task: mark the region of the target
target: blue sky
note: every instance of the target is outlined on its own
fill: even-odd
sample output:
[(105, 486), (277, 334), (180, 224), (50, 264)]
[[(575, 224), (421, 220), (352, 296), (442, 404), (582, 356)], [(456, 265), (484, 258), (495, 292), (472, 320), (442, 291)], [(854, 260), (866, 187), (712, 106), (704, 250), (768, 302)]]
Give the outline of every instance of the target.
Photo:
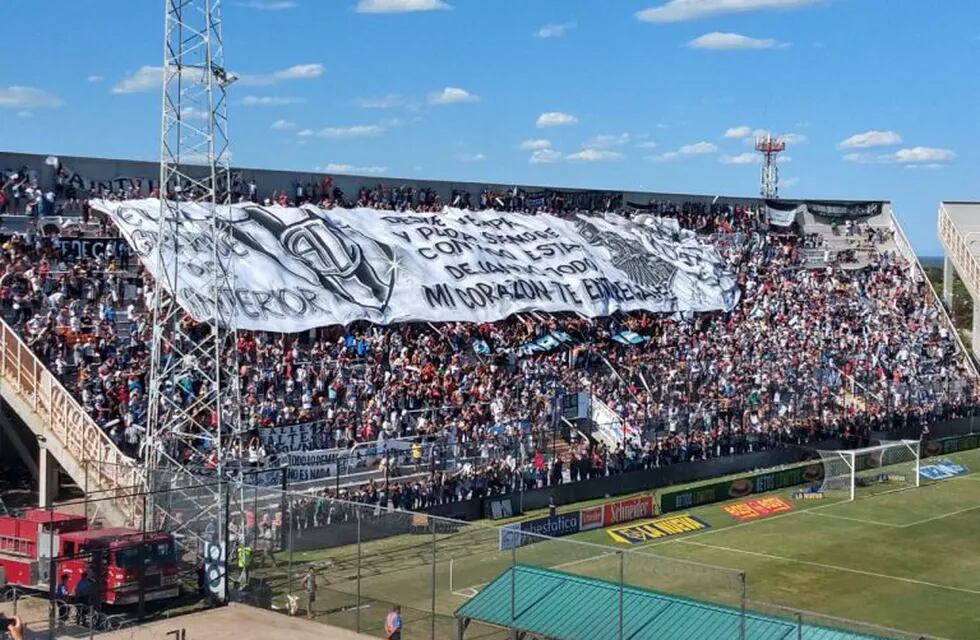
[[(920, 253), (939, 254), (934, 217), (940, 199), (978, 199), (980, 108), (980, 2), (969, 0), (267, 0), (225, 0), (226, 65), (245, 79), (233, 86), (230, 119), (234, 164), (270, 168), (366, 171), (383, 175), (742, 195), (757, 194), (759, 167), (748, 153), (757, 128), (786, 135), (789, 143), (781, 173), (785, 197), (890, 198)], [(4, 3), (6, 31), (0, 42), (0, 146), (2, 150), (151, 159), (158, 157), (162, 3), (148, 0), (33, 0)]]

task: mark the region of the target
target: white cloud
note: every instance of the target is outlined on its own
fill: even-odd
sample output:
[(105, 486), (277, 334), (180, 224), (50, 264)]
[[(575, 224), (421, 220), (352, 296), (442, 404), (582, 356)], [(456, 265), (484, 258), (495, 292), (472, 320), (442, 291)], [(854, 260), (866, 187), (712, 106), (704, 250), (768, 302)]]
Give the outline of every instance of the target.
[(250, 95), (245, 97), (241, 100), (240, 104), (244, 106), (282, 106), (300, 104), (305, 103), (305, 99), (294, 97), (268, 96), (258, 96)]
[(950, 162), (956, 158), (955, 152), (949, 149), (918, 146), (916, 147), (899, 149), (894, 155), (897, 162), (902, 163), (916, 164), (929, 163), (943, 163)]
[(249, 1), (236, 3), (242, 7), (249, 8), (261, 11), (279, 11), (293, 8), (297, 6), (296, 2), (289, 0), (251, 0)]
[(529, 161), (533, 164), (548, 164), (562, 162), (563, 156), (561, 152), (551, 149), (540, 149), (534, 151), (531, 156)]
[(126, 77), (114, 86), (111, 90), (112, 93), (117, 94), (134, 93), (155, 90), (160, 91), (163, 78), (163, 67), (151, 66), (142, 66), (135, 72)]
[(658, 6), (639, 11), (635, 15), (640, 21), (663, 23), (689, 21), (719, 15), (743, 12), (802, 7), (814, 4), (819, 0), (670, 0)]
[(313, 130), (307, 128), (297, 132), (297, 136), (302, 138), (311, 137), (317, 133)]
[(91, 83), (95, 83), (100, 82), (105, 79), (104, 78), (104, 77), (100, 75), (90, 75), (87, 77), (87, 81)]
[(360, 13), (402, 13), (451, 9), (453, 7), (442, 0), (360, 0), (356, 7), (356, 11)]
[(208, 119), (209, 113), (203, 109), (191, 106), (181, 108), (181, 118), (184, 120), (204, 120)]
[(281, 70), (275, 71), (269, 74), (262, 74), (252, 75), (244, 74), (239, 77), (239, 84), (242, 86), (266, 86), (273, 85), (281, 81), (308, 79), (312, 79), (320, 76), (325, 73), (325, 66), (319, 63), (305, 63), (295, 65)]
[(297, 125), (289, 120), (279, 119), (272, 123), (270, 128), (274, 130), (284, 131), (294, 129)]
[(751, 152), (746, 152), (736, 155), (724, 155), (719, 159), (723, 164), (738, 165), (744, 165), (759, 163), (759, 155)]
[(624, 146), (630, 143), (632, 138), (629, 133), (622, 133), (620, 134), (603, 134), (595, 136), (584, 143), (583, 147), (590, 149), (605, 149)]
[[(727, 130), (725, 137), (738, 138), (742, 138), (746, 145), (754, 145), (756, 140), (760, 138), (765, 138), (770, 135), (774, 139), (780, 139), (788, 145), (793, 145), (806, 143), (808, 139), (806, 135), (792, 132), (788, 133), (773, 133), (766, 129), (758, 128), (751, 130), (746, 126)], [(727, 134), (732, 131), (731, 137)]]
[(456, 87), (446, 87), (440, 92), (435, 92), (429, 95), (429, 104), (442, 105), (472, 102), (478, 101), (480, 98), (464, 89)]
[(593, 162), (602, 162), (615, 161), (623, 159), (623, 154), (617, 152), (592, 148), (594, 149), (586, 149), (579, 152), (568, 155), (566, 159), (570, 161)]
[(734, 33), (711, 32), (703, 35), (688, 42), (686, 46), (696, 49), (722, 51), (749, 50), (758, 50), (789, 46), (771, 38), (758, 39)]
[(485, 159), (487, 157), (482, 153), (476, 152), (478, 153), (464, 153), (457, 155), (457, 159), (463, 162), (471, 163), (475, 162), (479, 162)]
[(561, 37), (565, 35), (567, 31), (576, 27), (576, 22), (566, 22), (568, 23), (556, 24), (548, 24), (535, 31), (533, 35), (538, 38), (544, 39)]
[(361, 174), (382, 174), (387, 172), (388, 168), (383, 166), (357, 166), (345, 163), (328, 163), (328, 164), (314, 167), (314, 172), (325, 173), (338, 173)]
[(891, 164), (918, 165), (943, 164), (951, 162), (957, 157), (955, 152), (949, 149), (919, 146), (900, 149), (894, 153), (875, 155), (864, 153), (850, 153), (843, 156), (844, 161), (863, 164)]
[[(238, 82), (242, 86), (266, 86), (273, 85), (281, 81), (316, 78), (325, 73), (325, 67), (318, 63), (303, 63), (267, 74), (240, 74)], [(144, 65), (135, 72), (125, 77), (111, 89), (112, 93), (118, 94), (159, 91), (163, 80), (163, 67)], [(192, 82), (201, 81), (200, 71), (185, 71), (182, 75), (184, 79)], [(189, 78), (187, 76), (198, 76)]]
[(47, 108), (56, 108), (62, 106), (63, 102), (58, 96), (45, 90), (26, 86), (9, 86), (4, 88), (0, 86), (0, 108), (28, 109)]
[(391, 93), (379, 98), (360, 98), (354, 102), (359, 106), (368, 109), (388, 109), (402, 106), (407, 104), (407, 99), (400, 94)]
[(729, 139), (739, 139), (746, 138), (752, 135), (753, 129), (746, 125), (734, 127), (727, 129), (724, 134), (724, 138)]
[(646, 141), (640, 142), (636, 144), (636, 147), (642, 149), (652, 149), (657, 147), (659, 145), (654, 141), (648, 140)]
[(843, 149), (872, 148), (872, 147), (891, 146), (901, 144), (902, 138), (898, 133), (891, 131), (871, 130), (863, 133), (852, 135), (838, 144), (838, 148)]
[(678, 149), (678, 153), (682, 155), (702, 155), (715, 153), (718, 149), (715, 144), (708, 142), (701, 141), (696, 143), (685, 145)]
[(643, 159), (659, 162), (663, 162), (676, 159), (681, 157), (713, 154), (718, 151), (718, 147), (714, 144), (709, 142), (702, 141), (695, 143), (681, 146), (678, 150), (666, 152), (658, 155), (647, 156)]
[(522, 150), (538, 150), (549, 149), (551, 146), (551, 141), (546, 139), (526, 139), (519, 144), (518, 148)]
[(800, 144), (806, 143), (808, 139), (806, 135), (795, 133), (784, 133), (777, 136), (782, 139), (787, 145)]
[(286, 69), (274, 72), (273, 77), (279, 80), (304, 79), (308, 79), (321, 76), (325, 71), (324, 65), (317, 63), (306, 63), (294, 65)]
[(578, 119), (573, 115), (562, 112), (545, 112), (538, 117), (536, 124), (538, 128), (573, 125), (577, 123)]
[(324, 128), (317, 132), (317, 136), (333, 139), (342, 139), (362, 137), (375, 137), (385, 132), (384, 127), (377, 125), (358, 125), (347, 127), (330, 127)]

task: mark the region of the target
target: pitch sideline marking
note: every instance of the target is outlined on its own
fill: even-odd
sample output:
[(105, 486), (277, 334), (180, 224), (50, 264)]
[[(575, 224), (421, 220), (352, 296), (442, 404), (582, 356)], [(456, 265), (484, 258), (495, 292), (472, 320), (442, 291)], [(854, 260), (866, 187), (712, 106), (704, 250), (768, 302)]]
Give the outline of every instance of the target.
[(954, 591), (976, 595), (980, 595), (980, 590), (969, 589), (964, 587), (958, 587), (903, 577), (817, 562), (754, 551), (692, 541), (685, 538), (676, 541), (680, 543), (747, 555), (760, 557), (768, 559), (812, 566), (827, 569), (898, 581), (941, 589)]
[[(616, 550), (593, 556), (561, 563), (548, 567), (550, 569), (561, 569), (602, 559), (610, 556), (617, 555), (621, 551)], [(461, 597), (471, 598), (476, 596), (479, 592), (481, 588), (489, 584), (489, 582), (474, 584), (473, 586), (451, 591), (452, 594)]]
[(980, 509), (980, 505), (975, 505), (970, 507), (950, 512), (924, 519), (901, 525), (899, 525), (899, 528), (906, 528), (943, 519), (964, 513)]
[[(634, 548), (645, 548), (661, 544), (670, 544), (679, 542), (683, 540), (689, 540), (724, 531), (728, 531), (750, 525), (773, 521), (785, 517), (818, 511), (832, 507), (850, 503), (850, 500), (838, 500), (812, 507), (796, 510), (763, 518), (751, 520), (728, 526), (710, 529), (685, 535), (680, 538), (673, 538), (656, 540), (638, 545)], [(918, 488), (928, 488), (941, 486), (946, 482), (958, 480), (967, 480), (980, 481), (980, 471), (971, 471), (969, 473), (926, 485)], [(927, 521), (918, 521), (910, 524), (888, 525), (896, 528), (902, 528), (922, 523)], [(887, 494), (879, 493), (866, 498), (870, 499)], [(954, 514), (950, 513), (941, 517), (948, 517)], [(833, 515), (831, 514), (818, 514), (813, 515)], [(836, 516), (842, 518), (845, 516)]]
[[(637, 550), (663, 544), (686, 543), (708, 547), (725, 548), (719, 546), (693, 542), (695, 538), (764, 522), (771, 522), (777, 519), (804, 513), (810, 513), (852, 502), (848, 500), (839, 500), (808, 508), (800, 509), (768, 517), (743, 522), (725, 527), (713, 528), (698, 532), (694, 532), (683, 536), (656, 540), (632, 547)], [(827, 513), (813, 513), (813, 515), (848, 520), (893, 528), (905, 528), (926, 523), (978, 509), (980, 505), (905, 524), (886, 523)], [(480, 589), (490, 583), (486, 582), (450, 592), (460, 597), (471, 598), (478, 594)], [(945, 482), (952, 480), (965, 480), (980, 481), (980, 472), (972, 471), (968, 473), (924, 486), (929, 487), (941, 486)], [(606, 557), (616, 552), (599, 555), (558, 564), (550, 568), (557, 569), (572, 566)], [(886, 575), (827, 565), (816, 565), (848, 571), (890, 578), (894, 578)], [(920, 582), (924, 585), (960, 590), (959, 588)], [(867, 498), (874, 498), (891, 492), (874, 494)], [(912, 579), (894, 577), (898, 580), (905, 580), (920, 583)], [(781, 558), (790, 561), (804, 563), (808, 562)], [(746, 551), (745, 553), (767, 555), (756, 552)], [(964, 590), (980, 595), (980, 591)]]
[[(814, 513), (813, 515), (830, 518), (850, 521), (873, 525), (894, 528), (903, 528), (908, 525), (889, 523), (866, 519), (821, 512), (822, 513)], [(807, 513), (813, 509), (802, 511), (803, 513)]]

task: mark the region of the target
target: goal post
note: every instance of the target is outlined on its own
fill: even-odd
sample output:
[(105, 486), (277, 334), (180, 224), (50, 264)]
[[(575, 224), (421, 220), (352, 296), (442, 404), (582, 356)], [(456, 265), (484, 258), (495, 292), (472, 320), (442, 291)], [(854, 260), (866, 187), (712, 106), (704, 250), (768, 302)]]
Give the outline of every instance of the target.
[(905, 487), (921, 487), (920, 464), (920, 440), (897, 440), (895, 441), (880, 441), (878, 445), (858, 449), (819, 451), (825, 469), (821, 491), (825, 492), (836, 491), (846, 492), (849, 500), (853, 500), (861, 493), (874, 494)]

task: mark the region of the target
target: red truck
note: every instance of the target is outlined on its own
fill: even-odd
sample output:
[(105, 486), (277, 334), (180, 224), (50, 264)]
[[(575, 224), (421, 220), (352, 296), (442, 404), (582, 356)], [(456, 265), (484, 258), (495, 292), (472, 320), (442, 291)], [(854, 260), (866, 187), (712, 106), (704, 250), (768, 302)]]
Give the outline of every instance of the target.
[(49, 592), (52, 568), (56, 580), (63, 575), (68, 575), (67, 589), (72, 595), (84, 571), (94, 582), (102, 603), (120, 605), (136, 603), (139, 599), (140, 557), (144, 563), (143, 576), (144, 602), (178, 597), (179, 593), (177, 556), (173, 537), (165, 533), (142, 533), (136, 530), (123, 528), (90, 529), (86, 517), (32, 508), (18, 517), (0, 515), (0, 587), (9, 585)]

